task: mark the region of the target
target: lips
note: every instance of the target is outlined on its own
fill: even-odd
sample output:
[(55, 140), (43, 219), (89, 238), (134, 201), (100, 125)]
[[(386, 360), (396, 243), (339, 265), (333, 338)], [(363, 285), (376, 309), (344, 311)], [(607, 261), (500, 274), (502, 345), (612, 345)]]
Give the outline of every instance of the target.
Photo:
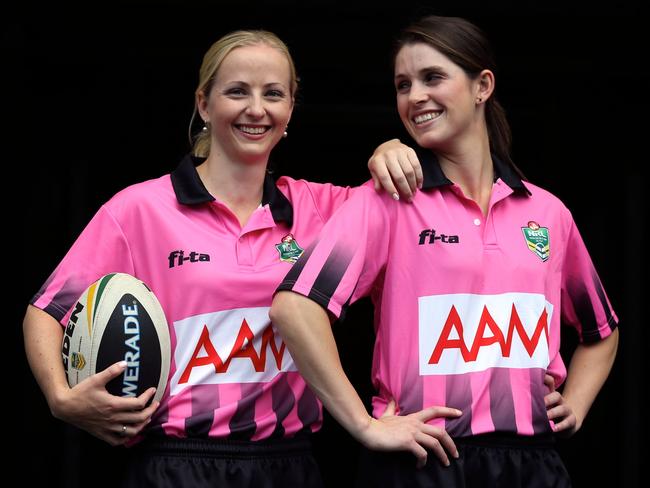
[(252, 135), (254, 136), (263, 134), (270, 130), (270, 126), (248, 125), (239, 124), (235, 124), (235, 127), (240, 131), (248, 135)]
[(416, 115), (416, 116), (412, 117), (412, 121), (417, 125), (421, 125), (436, 119), (442, 114), (442, 110), (438, 111), (430, 111)]

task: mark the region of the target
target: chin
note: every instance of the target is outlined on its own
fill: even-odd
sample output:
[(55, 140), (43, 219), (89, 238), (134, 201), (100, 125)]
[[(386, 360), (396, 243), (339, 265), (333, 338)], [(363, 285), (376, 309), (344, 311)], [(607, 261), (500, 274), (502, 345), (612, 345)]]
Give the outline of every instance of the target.
[(435, 137), (431, 135), (424, 134), (417, 137), (412, 137), (419, 146), (425, 149), (434, 150), (439, 147), (443, 144), (439, 137)]

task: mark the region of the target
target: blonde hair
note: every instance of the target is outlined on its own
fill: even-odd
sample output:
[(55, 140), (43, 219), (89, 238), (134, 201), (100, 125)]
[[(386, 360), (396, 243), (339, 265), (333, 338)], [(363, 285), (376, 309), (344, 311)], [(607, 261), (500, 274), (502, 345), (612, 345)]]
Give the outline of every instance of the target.
[(293, 99), (297, 90), (298, 83), (295, 65), (286, 44), (273, 33), (265, 30), (238, 30), (225, 35), (215, 42), (204, 55), (199, 74), (199, 83), (195, 93), (195, 104), (188, 131), (192, 152), (195, 156), (207, 157), (210, 152), (210, 131), (201, 131), (193, 138), (192, 133), (192, 127), (198, 111), (198, 95), (202, 93), (208, 97), (218, 70), (226, 56), (236, 48), (263, 44), (276, 49), (286, 56), (290, 69), (290, 92)]

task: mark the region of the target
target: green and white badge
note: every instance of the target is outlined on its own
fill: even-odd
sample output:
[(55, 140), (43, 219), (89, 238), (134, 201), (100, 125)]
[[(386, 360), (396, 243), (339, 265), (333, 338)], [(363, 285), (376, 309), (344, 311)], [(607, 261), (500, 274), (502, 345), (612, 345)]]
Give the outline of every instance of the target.
[(290, 233), (282, 238), (282, 242), (275, 245), (280, 255), (280, 260), (284, 262), (295, 263), (304, 251), (299, 245), (291, 233)]
[(549, 259), (550, 251), (550, 245), (548, 228), (542, 227), (535, 221), (529, 221), (526, 227), (522, 227), (522, 231), (524, 235), (528, 248), (540, 258), (543, 262)]

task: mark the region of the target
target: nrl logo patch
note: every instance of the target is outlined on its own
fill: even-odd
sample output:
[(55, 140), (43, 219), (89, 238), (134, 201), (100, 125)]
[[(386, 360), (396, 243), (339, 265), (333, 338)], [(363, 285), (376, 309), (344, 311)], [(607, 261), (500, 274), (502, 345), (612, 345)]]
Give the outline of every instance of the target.
[(540, 258), (543, 262), (549, 259), (550, 252), (549, 233), (548, 228), (542, 227), (535, 221), (529, 221), (526, 227), (522, 227), (522, 231), (524, 235), (528, 248)]
[(304, 251), (299, 245), (292, 234), (290, 233), (282, 238), (282, 242), (275, 245), (280, 255), (280, 260), (284, 262), (295, 263)]

